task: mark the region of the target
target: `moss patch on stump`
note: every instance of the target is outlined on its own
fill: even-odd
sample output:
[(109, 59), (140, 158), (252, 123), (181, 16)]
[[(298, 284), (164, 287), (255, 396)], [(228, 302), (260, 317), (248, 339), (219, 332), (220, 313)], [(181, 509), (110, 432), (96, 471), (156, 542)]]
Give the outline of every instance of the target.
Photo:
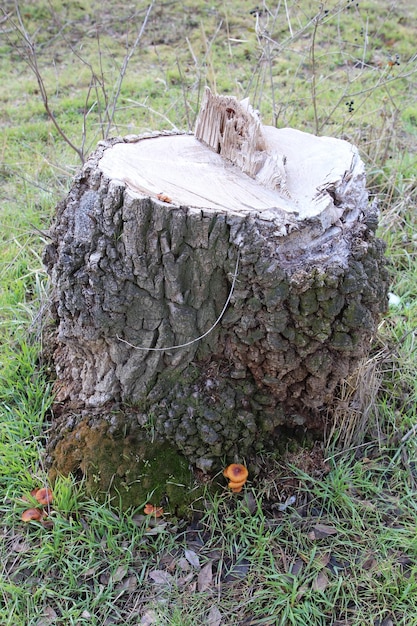
[(109, 497), (113, 503), (125, 510), (131, 507), (137, 508), (147, 502), (163, 506), (170, 513), (181, 516), (185, 516), (190, 503), (198, 497), (198, 485), (186, 459), (172, 445), (165, 441), (155, 440), (147, 431), (121, 413), (97, 416), (93, 414), (67, 418), (61, 429), (61, 437), (54, 447), (50, 475), (52, 482), (59, 475), (74, 475), (84, 479), (86, 492), (102, 502)]

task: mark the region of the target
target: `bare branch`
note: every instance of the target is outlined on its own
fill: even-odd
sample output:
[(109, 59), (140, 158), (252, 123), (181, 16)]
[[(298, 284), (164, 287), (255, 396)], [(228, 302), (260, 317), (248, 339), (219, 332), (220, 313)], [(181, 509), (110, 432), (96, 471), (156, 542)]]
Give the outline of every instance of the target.
[(154, 0), (149, 5), (144, 19), (135, 41), (129, 52), (125, 56), (121, 67), (110, 111), (106, 106), (106, 115), (108, 122), (105, 134), (105, 138), (107, 138), (110, 132), (111, 127), (113, 123), (117, 104), (122, 86), (123, 81), (126, 74), (127, 68), (131, 58), (133, 55), (143, 35), (152, 10), (154, 5)]
[(24, 45), (23, 58), (33, 73), (37, 81), (40, 93), (45, 110), (50, 120), (51, 120), (59, 134), (63, 139), (78, 155), (82, 163), (84, 163), (84, 154), (69, 138), (57, 121), (50, 107), (47, 90), (41, 73), (39, 69), (35, 43), (30, 36), (25, 27), (22, 19), (18, 2), (16, 0), (15, 5), (16, 14), (18, 19), (19, 25), (10, 20), (17, 32), (23, 41)]

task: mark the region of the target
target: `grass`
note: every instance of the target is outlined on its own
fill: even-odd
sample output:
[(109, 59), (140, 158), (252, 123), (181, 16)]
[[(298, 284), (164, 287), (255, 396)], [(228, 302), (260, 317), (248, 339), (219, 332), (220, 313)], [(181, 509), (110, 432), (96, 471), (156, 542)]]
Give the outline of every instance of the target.
[[(43, 465), (52, 401), (50, 373), (41, 357), (40, 313), (49, 291), (40, 256), (47, 239), (42, 234), (79, 165), (79, 158), (48, 121), (35, 78), (23, 59), (22, 41), (13, 25), (17, 19), (13, 2), (6, 1), (0, 27), (0, 118), (2, 126), (0, 180), (0, 338), (0, 513), (0, 624), (12, 626), (150, 624), (182, 626), (199, 624), (245, 626), (250, 624), (360, 626), (417, 625), (416, 588), (417, 559), (416, 432), (417, 225), (415, 172), (417, 131), (415, 25), (417, 9), (402, 0), (327, 1), (314, 9), (307, 0), (259, 5), (246, 1), (230, 3), (210, 2), (155, 3), (144, 36), (130, 60), (111, 122), (110, 135), (193, 125), (204, 85), (242, 97), (249, 95), (267, 123), (346, 138), (357, 143), (367, 166), (369, 190), (380, 198), (382, 212), (379, 233), (386, 242), (392, 281), (391, 290), (400, 300), (385, 316), (369, 360), (340, 389), (340, 399), (324, 450), (292, 450), (282, 459), (261, 455), (244, 495), (206, 493), (194, 506), (192, 522), (164, 518), (148, 522), (140, 508), (122, 513), (114, 503), (102, 505), (87, 498), (75, 480), (62, 478), (55, 484), (51, 527), (19, 521), (32, 489), (46, 484), (47, 474)], [(125, 52), (131, 48), (149, 5), (89, 1), (63, 3), (26, 1), (20, 12), (28, 34), (36, 41), (38, 60), (53, 113), (67, 137), (86, 154), (107, 131), (106, 105), (112, 106)]]

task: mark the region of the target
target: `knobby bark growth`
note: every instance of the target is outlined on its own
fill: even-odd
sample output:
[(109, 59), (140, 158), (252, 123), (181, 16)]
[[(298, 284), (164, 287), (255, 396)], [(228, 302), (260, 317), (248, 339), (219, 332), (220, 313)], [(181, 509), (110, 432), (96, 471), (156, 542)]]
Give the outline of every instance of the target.
[(207, 471), (227, 460), (240, 460), (251, 450), (278, 441), (282, 427), (322, 428), (323, 410), (332, 404), (336, 387), (368, 351), (380, 317), (386, 306), (387, 284), (383, 244), (375, 235), (378, 208), (367, 197), (364, 167), (355, 147), (342, 140), (316, 137), (296, 130), (263, 127), (247, 102), (238, 103), (233, 97), (214, 97), (208, 92), (197, 123), (196, 134), (161, 133), (103, 141), (77, 176), (66, 199), (58, 205), (45, 260), (53, 284), (51, 307), (56, 327), (55, 361), (57, 401), (62, 413), (54, 423), (48, 452), (56, 471), (87, 470), (83, 450), (91, 449), (88, 433), (96, 432), (121, 440), (166, 442), (193, 464)]

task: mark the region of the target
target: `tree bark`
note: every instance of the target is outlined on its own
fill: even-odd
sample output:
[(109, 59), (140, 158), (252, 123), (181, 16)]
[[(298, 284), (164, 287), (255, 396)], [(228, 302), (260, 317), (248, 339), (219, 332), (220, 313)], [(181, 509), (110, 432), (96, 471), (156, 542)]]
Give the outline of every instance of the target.
[(104, 419), (111, 424), (111, 407), (129, 407), (128, 419), (180, 451), (190, 462), (207, 471), (226, 459), (243, 458), (250, 450), (277, 442), (282, 428), (322, 429), (324, 410), (332, 404), (336, 387), (367, 352), (387, 300), (387, 275), (383, 257), (384, 245), (375, 235), (378, 213), (375, 203), (369, 203), (363, 164), (355, 147), (342, 140), (313, 136), (299, 131), (262, 126), (248, 104), (229, 98), (213, 100), (208, 93), (194, 134), (160, 133), (101, 142), (75, 180), (67, 198), (59, 205), (45, 257), (53, 288), (51, 305), (57, 329), (55, 354), (57, 403), (65, 407), (65, 419), (57, 420), (52, 429), (50, 457), (61, 470), (57, 452), (63, 439), (76, 438), (77, 424), (88, 412), (91, 426)]

